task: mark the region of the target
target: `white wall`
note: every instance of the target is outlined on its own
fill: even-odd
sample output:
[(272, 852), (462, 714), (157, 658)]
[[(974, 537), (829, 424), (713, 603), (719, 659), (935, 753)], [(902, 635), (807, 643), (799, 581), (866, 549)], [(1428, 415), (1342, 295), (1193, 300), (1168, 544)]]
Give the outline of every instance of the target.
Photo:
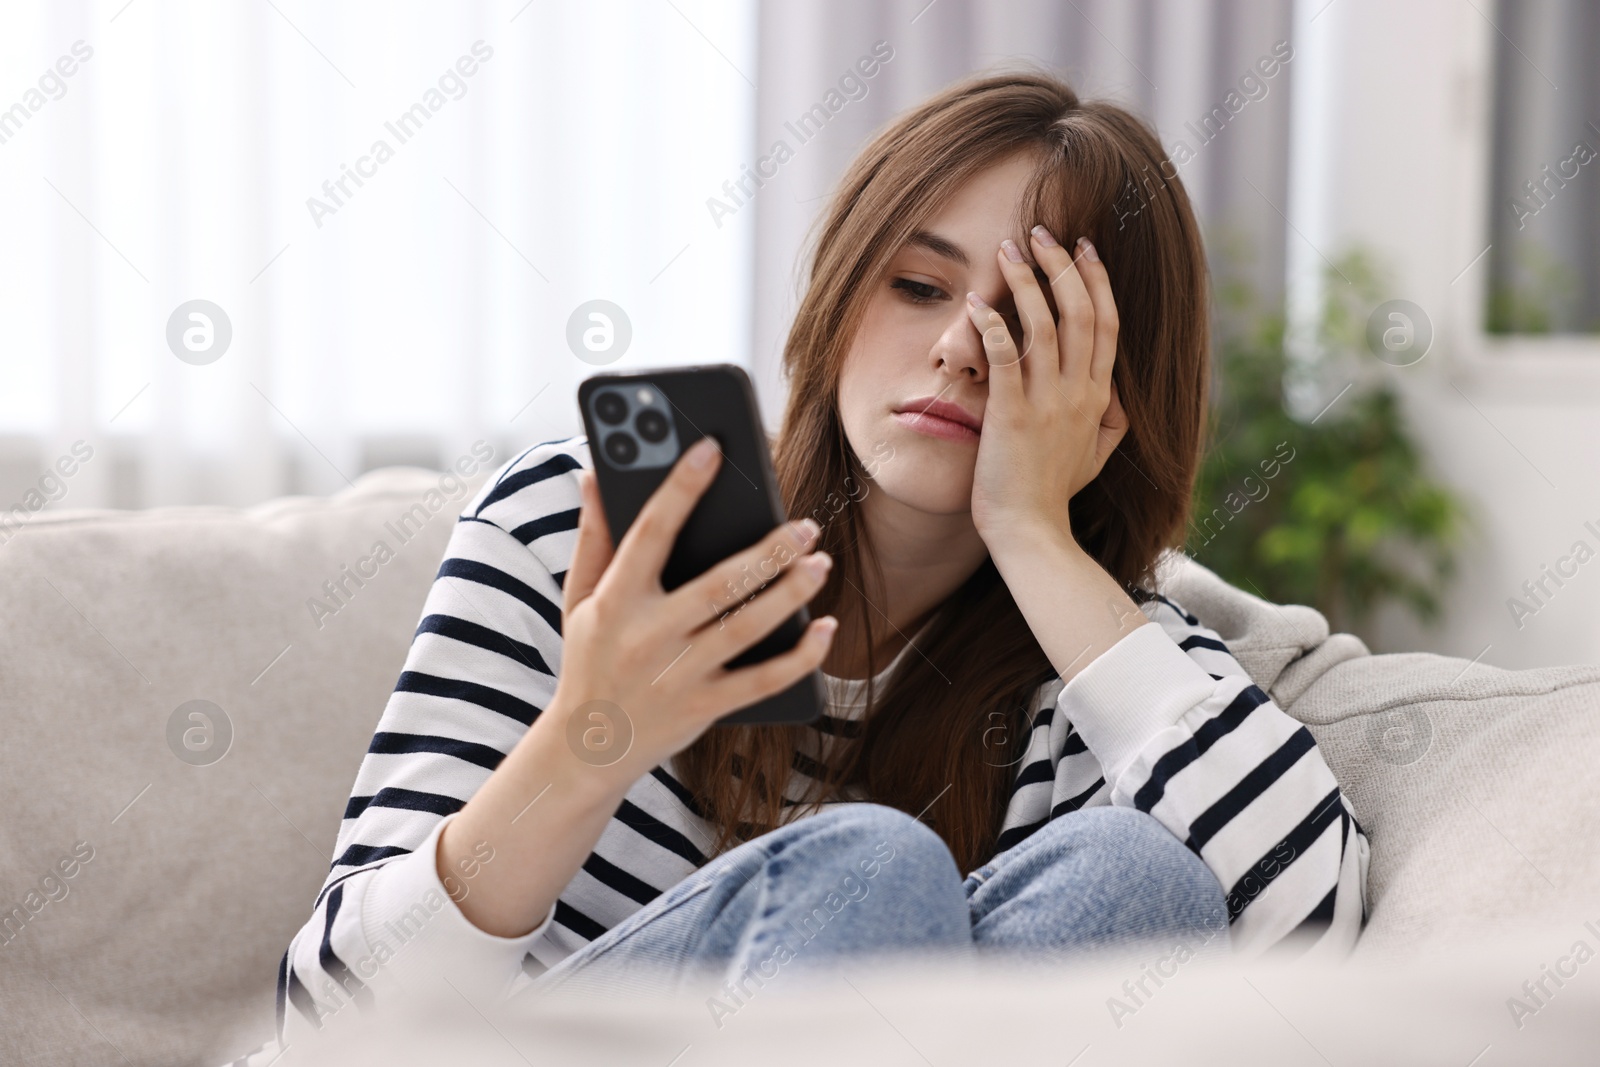
[(1412, 428), (1438, 475), (1470, 500), (1480, 524), (1461, 554), (1461, 571), (1439, 630), (1422, 630), (1401, 612), (1386, 612), (1376, 629), (1379, 648), (1437, 651), (1507, 668), (1600, 661), (1600, 555), (1580, 567), (1519, 629), (1506, 602), (1581, 539), (1600, 554), (1600, 537), (1583, 526), (1600, 523), (1600, 341), (1490, 343), (1477, 329), (1486, 258), (1468, 267), (1487, 244), (1487, 173), (1493, 5), (1444, 0), (1411, 0), (1403, 5), (1370, 0), (1308, 0), (1297, 22), (1296, 52), (1315, 51), (1324, 62), (1298, 64), (1296, 75), (1320, 74), (1327, 113), (1313, 129), (1323, 143), (1296, 146), (1322, 158), (1321, 180), (1291, 191), (1292, 216), (1306, 237), (1288, 236), (1290, 264), (1321, 263), (1306, 240), (1331, 257), (1348, 242), (1359, 241), (1377, 251), (1392, 269), (1395, 298), (1409, 299), (1427, 310), (1438, 332), (1430, 354), (1412, 367), (1387, 369), (1406, 397)]

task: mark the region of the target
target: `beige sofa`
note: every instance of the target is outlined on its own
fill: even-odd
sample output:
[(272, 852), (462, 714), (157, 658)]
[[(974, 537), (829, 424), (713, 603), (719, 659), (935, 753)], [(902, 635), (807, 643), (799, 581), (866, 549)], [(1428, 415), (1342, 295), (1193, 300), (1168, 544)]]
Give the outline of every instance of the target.
[[(440, 473), (388, 467), (331, 498), (288, 497), (246, 510), (213, 507), (41, 512), (0, 546), (0, 706), (6, 731), (0, 751), (0, 910), (0, 1063), (55, 1065), (217, 1063), (250, 1050), (271, 1034), (276, 964), (322, 883), (348, 787), (402, 662), (456, 513), (471, 489), (439, 504)], [(1372, 988), (1463, 990), (1451, 1008), (1410, 1017), (1439, 1027), (1437, 1062), (1518, 1062), (1521, 1055), (1553, 1056), (1600, 1015), (1600, 964), (1562, 964), (1578, 940), (1600, 946), (1600, 667), (1508, 671), (1431, 654), (1375, 655), (1308, 607), (1272, 605), (1229, 586), (1193, 561), (1175, 556), (1165, 568), (1167, 591), (1222, 635), (1246, 669), (1288, 712), (1309, 725), (1371, 837), (1370, 923), (1348, 968), (1307, 979), (1351, 995), (1302, 997), (1268, 1011), (1237, 984), (1191, 982), (1193, 1003), (1172, 995), (1169, 1024), (1141, 1027), (1151, 1055), (1165, 1039), (1203, 1063), (1209, 1044), (1182, 1036), (1185, 1016), (1285, 1044), (1281, 1062), (1348, 1062), (1317, 1047), (1389, 1032), (1376, 1017), (1406, 997), (1373, 998)], [(959, 1049), (994, 1048), (1001, 1018), (1061, 1001), (1036, 983), (997, 1000), (1003, 982), (979, 990), (926, 974), (860, 999), (819, 996), (807, 1011), (774, 1005), (697, 1062), (747, 1061), (757, 1047), (773, 1062), (821, 1062), (825, 1043), (890, 1021), (881, 1001), (901, 1004), (909, 1040), (873, 1062), (963, 1062)], [(656, 1025), (649, 1013), (574, 1013), (548, 1034), (589, 1047), (596, 1062), (670, 1062), (640, 1051), (638, 1028)], [(470, 1019), (485, 1062), (522, 1062), (522, 1051)], [(1059, 991), (1099, 989), (1093, 978), (1061, 973)], [(1035, 1041), (1044, 1021), (1018, 1019), (1015, 1038)], [(1578, 971), (1560, 986), (1538, 983), (1548, 967)], [(1524, 940), (1488, 950), (1490, 940), (1517, 931)], [(380, 565), (371, 556), (380, 539), (394, 554)], [(1083, 1045), (1061, 1038), (1062, 1064)]]

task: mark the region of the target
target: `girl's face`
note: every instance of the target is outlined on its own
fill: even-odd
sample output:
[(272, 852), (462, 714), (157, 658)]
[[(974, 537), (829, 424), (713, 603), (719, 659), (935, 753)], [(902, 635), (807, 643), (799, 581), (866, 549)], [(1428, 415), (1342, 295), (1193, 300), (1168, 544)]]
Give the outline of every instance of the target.
[[(903, 506), (930, 514), (969, 513), (981, 423), (987, 400), (989, 370), (980, 335), (966, 311), (966, 292), (974, 291), (1006, 317), (1014, 336), (1020, 336), (1013, 298), (996, 260), (1000, 242), (1008, 236), (1028, 250), (1027, 233), (1014, 232), (1011, 216), (1034, 166), (1031, 156), (1020, 153), (975, 175), (894, 257), (873, 291), (863, 320), (840, 372), (839, 408), (846, 437), (878, 489)], [(899, 414), (902, 408), (921, 412), (933, 398), (962, 409), (980, 429), (976, 434), (943, 420)]]

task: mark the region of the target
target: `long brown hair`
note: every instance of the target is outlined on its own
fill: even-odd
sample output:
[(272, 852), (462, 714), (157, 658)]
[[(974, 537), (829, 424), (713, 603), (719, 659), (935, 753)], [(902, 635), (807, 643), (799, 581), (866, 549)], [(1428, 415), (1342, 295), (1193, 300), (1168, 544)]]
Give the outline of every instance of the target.
[[(1040, 221), (1066, 245), (1088, 235), (1109, 271), (1121, 326), (1113, 376), (1130, 428), (1096, 480), (1071, 499), (1068, 514), (1078, 543), (1136, 598), (1145, 598), (1160, 551), (1182, 541), (1209, 408), (1208, 283), (1201, 237), (1188, 198), (1153, 131), (1135, 116), (1108, 101), (1081, 101), (1067, 84), (1044, 70), (1026, 69), (959, 81), (891, 122), (855, 158), (823, 215), (806, 288), (783, 352), (782, 369), (790, 389), (781, 432), (773, 443), (775, 469), (790, 516), (812, 515), (823, 528), (818, 545), (836, 560), (827, 582), (809, 606), (815, 615), (832, 611), (881, 572), (858, 509), (849, 506), (872, 482), (844, 434), (837, 403), (840, 371), (865, 308), (895, 252), (968, 178), (1016, 152), (1030, 152), (1038, 167), (1016, 209), (1017, 233)], [(869, 799), (922, 817), (940, 834), (964, 873), (992, 857), (1037, 688), (1057, 676), (996, 569), (989, 558), (934, 612), (927, 630), (878, 694), (868, 687), (864, 726), (855, 737), (836, 737), (826, 766), (800, 758), (809, 726), (773, 726), (710, 730), (676, 758), (676, 767), (718, 834), (712, 853), (774, 828), (854, 785)], [(784, 788), (797, 761), (818, 783), (794, 812), (784, 812)], [(878, 644), (869, 610), (863, 612), (870, 677)]]

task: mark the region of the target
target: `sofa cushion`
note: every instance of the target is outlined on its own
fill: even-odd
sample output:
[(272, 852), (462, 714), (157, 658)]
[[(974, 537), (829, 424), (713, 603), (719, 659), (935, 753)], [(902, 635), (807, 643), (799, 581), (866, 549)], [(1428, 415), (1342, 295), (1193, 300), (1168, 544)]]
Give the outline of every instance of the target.
[(1420, 653), (1372, 656), (1353, 634), (1329, 635), (1325, 617), (1307, 606), (1278, 606), (1231, 586), (1193, 560), (1181, 557), (1164, 561), (1162, 583), (1171, 595), (1215, 630), (1254, 679), (1311, 731), (1370, 839), (1372, 851), (1368, 882), (1369, 919), (1355, 953), (1399, 960), (1427, 945), (1497, 933), (1572, 927), (1600, 917), (1591, 902), (1600, 900), (1600, 779), (1592, 770), (1600, 743), (1600, 667), (1584, 665), (1508, 671), (1465, 659)]
[[(137, 512), (63, 510), (38, 514), (0, 550), (0, 670), (7, 741), (0, 749), (0, 909), (44, 901), (36, 914), (0, 933), (0, 999), (7, 1024), (0, 1031), (0, 1062), (40, 1064), (171, 1064), (222, 1060), (244, 1051), (272, 1031), (276, 967), (290, 939), (308, 915), (329, 864), (343, 805), (368, 741), (397, 677), (454, 519), (484, 475), (433, 510), (442, 475), (412, 467), (372, 472), (333, 498), (284, 497), (254, 508), (166, 507)], [(206, 723), (177, 710), (197, 699), (217, 707), (207, 749)], [(82, 842), (72, 878), (62, 878), (57, 864)], [(342, 580), (348, 595), (330, 598), (322, 583)], [(374, 558), (378, 541), (391, 550), (383, 563)], [(223, 721), (233, 734), (223, 753)]]

